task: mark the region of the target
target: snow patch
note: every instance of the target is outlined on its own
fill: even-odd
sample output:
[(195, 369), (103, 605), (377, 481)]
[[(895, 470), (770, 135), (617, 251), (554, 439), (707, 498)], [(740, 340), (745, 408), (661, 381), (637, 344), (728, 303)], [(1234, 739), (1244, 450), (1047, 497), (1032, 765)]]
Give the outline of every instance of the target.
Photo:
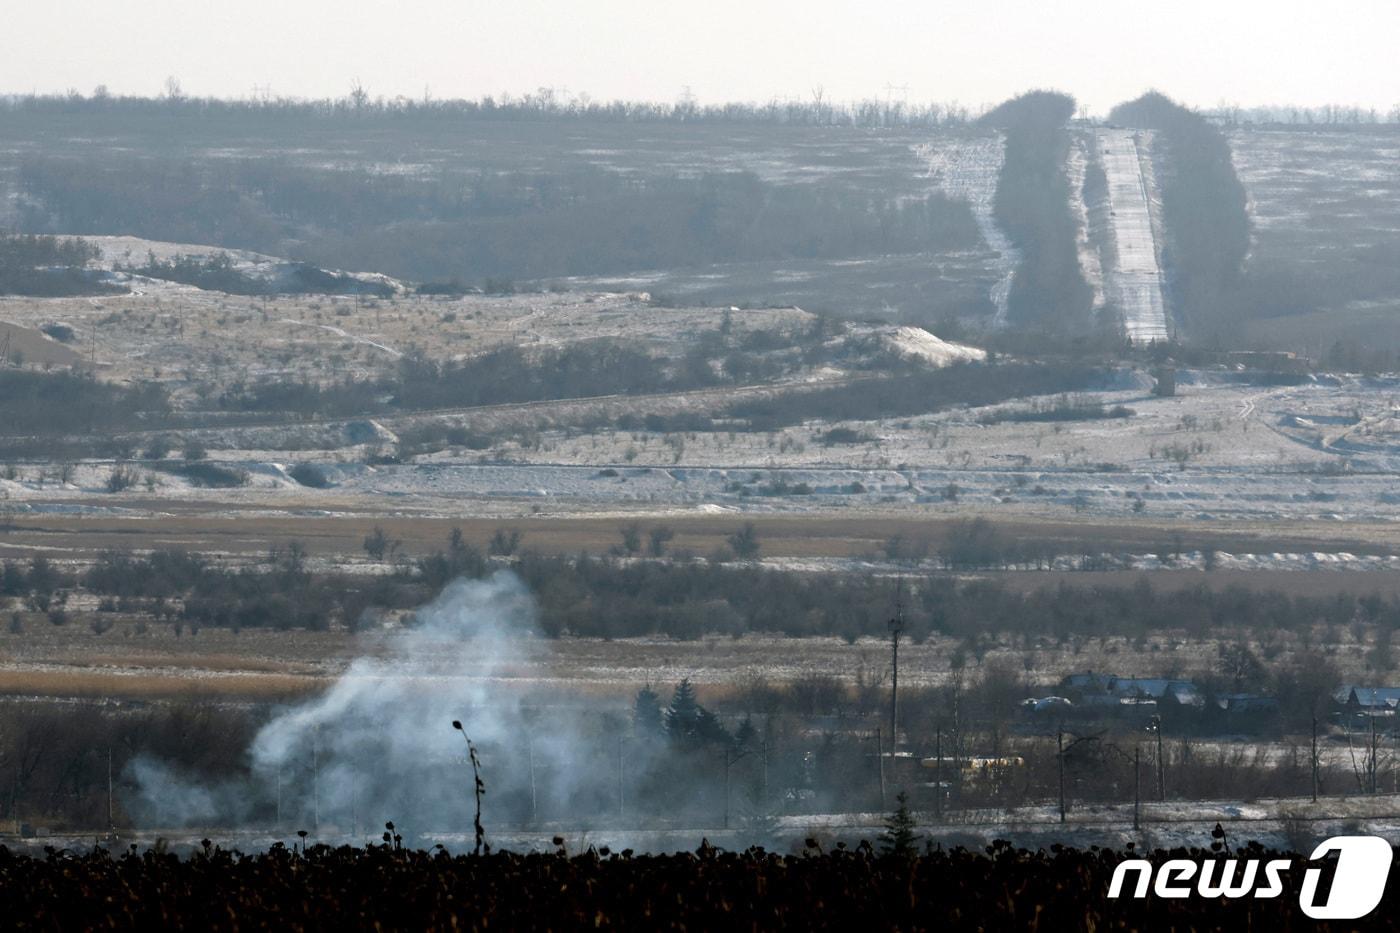
[(927, 177), (934, 179), (947, 196), (967, 200), (984, 241), (996, 257), (995, 266), (998, 276), (990, 291), (990, 297), (996, 309), (995, 324), (999, 327), (1005, 325), (1012, 279), (1020, 260), (1020, 253), (997, 223), (995, 216), (995, 193), (1004, 157), (1004, 139), (1000, 134), (956, 141), (940, 147), (929, 144), (915, 147), (916, 154), (927, 160)]
[(986, 359), (986, 350), (944, 340), (922, 328), (911, 326), (901, 326), (896, 328), (884, 338), (888, 347), (902, 357), (920, 359), (938, 368), (961, 362), (982, 361)]
[(1154, 197), (1143, 165), (1152, 144), (1152, 134), (1143, 131), (1104, 128), (1096, 131), (1098, 153), (1107, 178), (1111, 228), (1114, 241), (1115, 267), (1103, 271), (1106, 299), (1122, 312), (1127, 335), (1137, 344), (1167, 341), (1170, 337), (1152, 213)]

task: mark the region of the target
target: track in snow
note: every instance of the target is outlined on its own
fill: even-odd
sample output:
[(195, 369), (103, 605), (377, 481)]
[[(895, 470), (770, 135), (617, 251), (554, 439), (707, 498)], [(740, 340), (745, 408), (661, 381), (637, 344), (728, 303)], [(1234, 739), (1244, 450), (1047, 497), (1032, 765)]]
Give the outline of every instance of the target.
[(1158, 261), (1152, 221), (1150, 193), (1142, 165), (1151, 136), (1141, 131), (1103, 128), (1095, 131), (1098, 154), (1107, 177), (1110, 208), (1110, 225), (1116, 248), (1116, 262), (1104, 272), (1106, 299), (1122, 311), (1127, 334), (1136, 345), (1169, 340), (1169, 334), (1161, 271)]

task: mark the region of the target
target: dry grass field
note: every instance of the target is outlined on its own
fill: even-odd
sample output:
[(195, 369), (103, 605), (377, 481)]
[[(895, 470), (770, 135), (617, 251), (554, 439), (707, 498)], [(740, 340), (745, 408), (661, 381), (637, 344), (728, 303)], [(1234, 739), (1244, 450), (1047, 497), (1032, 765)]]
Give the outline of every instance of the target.
[[(359, 658), (391, 657), (407, 630), (392, 626), (362, 632), (200, 628), (118, 613), (102, 615), (105, 631), (87, 623), (94, 618), (78, 607), (65, 625), (53, 625), (41, 612), (6, 613), (19, 621), (0, 631), (0, 697), (148, 701), (184, 699), (247, 703), (289, 700), (324, 691)], [(856, 694), (888, 683), (889, 641), (877, 638), (791, 637), (752, 633), (737, 637), (716, 635), (680, 641), (660, 636), (614, 639), (525, 637), (515, 657), (486, 672), (447, 668), (416, 671), (407, 678), (426, 692), (460, 681), (488, 683), (493, 694), (553, 704), (561, 694), (597, 698), (624, 707), (641, 686), (650, 682), (665, 689), (688, 677), (709, 703), (737, 698), (754, 687), (791, 685), (812, 678), (833, 678)], [(1128, 676), (1189, 676), (1214, 673), (1222, 646), (1239, 643), (1240, 634), (1227, 632), (1204, 637), (1162, 631), (1145, 638), (1099, 637), (992, 636), (971, 656), (963, 639), (934, 635), (922, 641), (905, 641), (901, 649), (901, 685), (912, 690), (948, 683), (963, 662), (962, 677), (976, 680), (987, 670), (1014, 670), (1028, 695), (1040, 695), (1066, 675), (1091, 669)], [(1179, 587), (1243, 588), (1317, 597), (1400, 593), (1396, 575), (1331, 572), (1215, 572), (1163, 571), (1150, 573), (997, 573), (984, 575), (1018, 588), (1073, 586), (1126, 586), (1141, 580), (1164, 592)], [(1371, 639), (1350, 631), (1318, 629), (1304, 637), (1297, 632), (1255, 632), (1248, 637), (1255, 652), (1282, 665), (1304, 648), (1323, 649), (1348, 681), (1375, 679), (1366, 661)]]
[[(90, 500), (91, 514), (0, 512), (0, 559), (26, 558), (38, 552), (60, 560), (85, 560), (105, 550), (146, 550), (172, 547), (244, 558), (262, 558), (271, 547), (299, 541), (312, 555), (334, 561), (361, 559), (363, 538), (379, 526), (410, 555), (441, 547), (453, 529), (460, 528), (467, 541), (483, 548), (497, 529), (520, 530), (525, 546), (544, 554), (602, 553), (619, 543), (621, 528), (634, 521), (646, 528), (662, 524), (676, 531), (670, 550), (704, 555), (723, 545), (726, 537), (750, 520), (759, 532), (763, 558), (863, 558), (873, 555), (894, 535), (927, 542), (935, 549), (946, 541), (952, 528), (980, 514), (974, 509), (934, 516), (909, 515), (901, 508), (789, 515), (739, 514), (715, 515), (638, 506), (597, 514), (583, 512), (521, 517), (505, 510), (498, 517), (444, 517), (369, 510), (362, 504), (316, 502), (316, 507), (269, 509), (134, 498), (122, 500), (121, 510), (99, 510), (110, 501)], [(995, 526), (1013, 539), (1046, 543), (1060, 552), (1150, 552), (1177, 541), (1185, 547), (1252, 553), (1311, 551), (1321, 547), (1358, 554), (1388, 554), (1400, 551), (1400, 531), (1393, 524), (1232, 522), (1188, 523), (1129, 516), (1115, 520), (998, 519)]]
[[(505, 346), (540, 349), (607, 337), (673, 354), (703, 331), (715, 331), (724, 319), (724, 307), (660, 308), (641, 293), (575, 293), (449, 297), (406, 295), (381, 299), (318, 295), (255, 297), (232, 295), (137, 276), (128, 295), (46, 299), (0, 298), (0, 320), (14, 325), (32, 362), (70, 363), (78, 355), (36, 332), (42, 324), (58, 320), (74, 328), (85, 356), (90, 355), (105, 378), (121, 381), (149, 379), (166, 384), (181, 402), (197, 382), (220, 386), (263, 378), (325, 382), (352, 376), (362, 378), (391, 371), (406, 353), (419, 352), (434, 360), (462, 359)], [(210, 248), (157, 243), (129, 238), (95, 238), (107, 251), (107, 262), (142, 262), (150, 249), (166, 254), (209, 255)], [(733, 318), (735, 332), (802, 327), (813, 317), (797, 309), (750, 310)]]
[(71, 348), (48, 337), (36, 329), (0, 321), (0, 348), (8, 348), (4, 357), (5, 361), (19, 360), (34, 365), (68, 367), (82, 363), (83, 356)]

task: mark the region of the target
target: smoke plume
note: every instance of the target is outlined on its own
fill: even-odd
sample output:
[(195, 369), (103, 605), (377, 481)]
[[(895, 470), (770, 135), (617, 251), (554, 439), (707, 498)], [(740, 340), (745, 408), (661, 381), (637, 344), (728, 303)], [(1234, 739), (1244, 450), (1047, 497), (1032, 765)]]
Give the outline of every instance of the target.
[(271, 828), (279, 821), (282, 829), (373, 838), (387, 819), (418, 833), (469, 832), (472, 796), (465, 744), (450, 724), (457, 719), (483, 752), (488, 832), (493, 819), (527, 819), (540, 810), (589, 795), (586, 785), (604, 760), (620, 768), (613, 745), (623, 723), (618, 715), (561, 703), (541, 709), (538, 697), (527, 707), (518, 690), (504, 691), (499, 687), (532, 644), (537, 649), (534, 601), (514, 573), (498, 572), (487, 580), (452, 582), (435, 601), (417, 611), (414, 624), (373, 644), (323, 695), (277, 714), (261, 728), (249, 748), (247, 774), (217, 784), (183, 775), (148, 757), (133, 761), (125, 777), (135, 789), (125, 806), (142, 825)]

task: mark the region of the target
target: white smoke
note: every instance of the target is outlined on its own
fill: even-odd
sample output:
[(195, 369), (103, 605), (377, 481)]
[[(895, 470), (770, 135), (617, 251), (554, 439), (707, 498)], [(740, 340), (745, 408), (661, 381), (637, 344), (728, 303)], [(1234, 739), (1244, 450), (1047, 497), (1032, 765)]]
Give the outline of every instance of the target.
[(465, 744), (450, 724), (457, 719), (483, 752), (491, 814), (528, 813), (532, 797), (549, 801), (569, 800), (601, 755), (596, 722), (590, 731), (576, 712), (552, 710), (547, 717), (532, 716), (517, 691), (503, 692), (498, 687), (535, 636), (535, 603), (519, 579), (511, 572), (498, 572), (487, 580), (453, 582), (432, 603), (416, 612), (415, 624), (375, 643), (371, 652), (355, 661), (324, 695), (278, 714), (258, 732), (248, 751), (248, 776), (214, 785), (182, 776), (158, 761), (140, 757), (129, 766), (126, 777), (136, 788), (126, 807), (143, 825), (166, 827), (182, 825), (268, 827), (280, 811), (284, 829), (335, 827), (344, 834), (359, 826), (369, 835), (389, 819), (433, 832), (470, 830), (472, 799)]

